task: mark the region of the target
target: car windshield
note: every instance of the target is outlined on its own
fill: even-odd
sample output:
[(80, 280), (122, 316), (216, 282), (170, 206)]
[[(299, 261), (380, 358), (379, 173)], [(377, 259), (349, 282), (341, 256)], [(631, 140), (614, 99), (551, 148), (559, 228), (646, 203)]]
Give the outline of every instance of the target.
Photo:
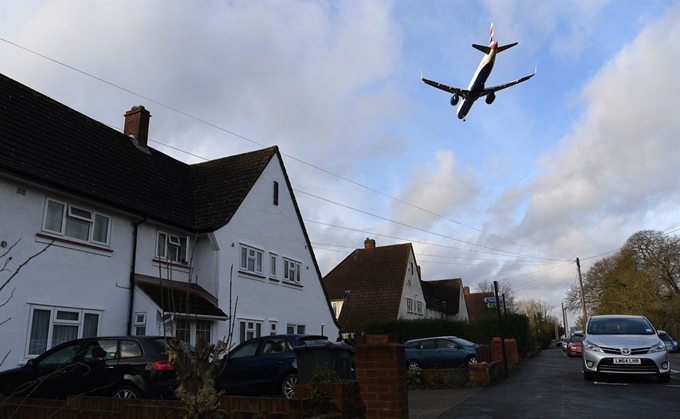
[(473, 346), (477, 345), (475, 343), (465, 339), (461, 338), (454, 338), (456, 339), (452, 339), (460, 345), (465, 346)]
[(581, 342), (582, 338), (582, 337), (578, 335), (574, 335), (570, 338), (570, 342)]
[(655, 334), (653, 327), (645, 320), (641, 318), (612, 318), (608, 319), (596, 319), (591, 321), (588, 326), (587, 334), (609, 334), (613, 335), (624, 334), (642, 335), (647, 334)]

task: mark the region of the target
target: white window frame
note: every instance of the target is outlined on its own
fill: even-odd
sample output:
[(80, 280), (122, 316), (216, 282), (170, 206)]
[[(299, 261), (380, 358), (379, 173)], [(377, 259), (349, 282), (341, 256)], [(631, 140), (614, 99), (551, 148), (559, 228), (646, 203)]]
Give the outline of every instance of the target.
[(289, 323), (286, 328), (287, 334), (305, 334), (306, 332), (306, 325), (304, 324), (295, 324)]
[[(178, 263), (186, 265), (188, 264), (188, 260), (190, 237), (188, 236), (182, 236), (170, 234), (167, 231), (157, 230), (156, 253), (156, 257), (161, 260)], [(170, 253), (171, 247), (176, 248), (176, 259), (169, 259), (168, 254)], [(162, 235), (164, 238), (160, 239)], [(182, 247), (184, 248), (182, 253)]]
[(294, 283), (301, 284), (301, 262), (296, 261), (288, 258), (283, 258), (284, 264), (284, 280)]
[[(134, 315), (135, 336), (142, 336), (146, 335), (146, 323), (147, 313), (145, 312), (137, 312)], [(144, 330), (139, 330), (142, 329)]]
[(417, 313), (417, 314), (422, 315), (423, 313), (423, 303), (420, 301), (416, 301)]
[(277, 333), (277, 321), (271, 321), (270, 319), (270, 335), (276, 335)]
[(278, 255), (275, 253), (271, 252), (269, 253), (270, 257), (270, 277), (276, 279), (277, 277), (277, 269)]
[[(103, 311), (98, 310), (84, 309), (79, 308), (30, 304), (29, 307), (29, 316), (27, 328), (25, 355), (26, 358), (33, 358), (39, 355), (45, 351), (51, 349), (55, 326), (74, 326), (78, 327), (77, 338), (82, 338), (85, 326), (85, 318), (86, 314), (97, 315), (97, 328), (95, 336), (98, 336), (101, 328)], [(36, 310), (50, 311), (45, 348), (37, 353), (30, 353), (32, 327), (34, 314)], [(58, 312), (74, 313), (78, 313), (78, 320), (57, 319)]]
[[(43, 231), (53, 234), (56, 234), (75, 241), (92, 243), (98, 245), (108, 246), (110, 242), (112, 223), (112, 217), (108, 215), (95, 211), (85, 206), (75, 205), (62, 201), (50, 198), (46, 198), (42, 227)], [(70, 219), (76, 222), (88, 224), (88, 235), (87, 239), (67, 235), (67, 223)], [(48, 227), (48, 217), (49, 213), (48, 209), (51, 202), (52, 203), (62, 206), (61, 220), (59, 230), (53, 229)], [(105, 219), (107, 224), (105, 232), (106, 236), (105, 241), (96, 240), (95, 235), (99, 219)], [(86, 212), (90, 214), (89, 218), (76, 213), (76, 211)]]
[(180, 317), (175, 317), (174, 325), (173, 336), (179, 337), (177, 333), (178, 329), (178, 325), (180, 321), (187, 323), (188, 329), (188, 339), (184, 340), (192, 345), (196, 345), (196, 337), (198, 330), (198, 322), (209, 322), (209, 329), (207, 330), (209, 337), (207, 343), (211, 343), (214, 335), (214, 328), (215, 326), (214, 321), (208, 319), (204, 319), (192, 317), (186, 317), (184, 316)]
[(414, 308), (413, 306), (414, 300), (407, 298), (407, 312), (410, 313), (414, 313)]
[(256, 337), (261, 337), (262, 333), (263, 320), (243, 319), (239, 319), (239, 343), (241, 343)]
[[(264, 255), (264, 251), (260, 249), (242, 243), (240, 244), (239, 263), (239, 269), (240, 271), (259, 275), (263, 275)], [(252, 270), (249, 265), (252, 260)], [(247, 253), (244, 255), (244, 251)]]

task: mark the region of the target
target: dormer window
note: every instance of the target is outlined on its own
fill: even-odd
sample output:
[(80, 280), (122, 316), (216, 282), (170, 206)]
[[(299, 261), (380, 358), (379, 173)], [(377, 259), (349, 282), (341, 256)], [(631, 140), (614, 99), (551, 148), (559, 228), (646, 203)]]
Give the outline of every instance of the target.
[(188, 237), (182, 237), (159, 231), (157, 237), (157, 251), (156, 256), (160, 259), (184, 264), (188, 264)]

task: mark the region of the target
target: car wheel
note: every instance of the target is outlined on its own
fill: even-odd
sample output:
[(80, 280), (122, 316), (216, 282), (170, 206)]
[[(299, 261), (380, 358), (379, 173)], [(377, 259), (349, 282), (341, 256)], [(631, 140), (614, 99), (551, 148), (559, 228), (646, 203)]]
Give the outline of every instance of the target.
[(412, 360), (407, 363), (408, 369), (414, 370), (419, 369), (421, 369), (421, 366), (418, 361)]
[(295, 389), (298, 383), (298, 378), (296, 374), (289, 374), (284, 380), (282, 384), (282, 395), (288, 399), (291, 399), (295, 397)]
[(670, 381), (671, 376), (670, 373), (666, 373), (664, 374), (659, 374), (658, 377), (658, 381), (661, 383), (669, 383)]
[(467, 366), (471, 364), (475, 364), (477, 363), (477, 359), (475, 356), (471, 356), (467, 358), (466, 357), (465, 364)]
[(125, 385), (117, 388), (113, 393), (113, 398), (130, 399), (141, 399), (142, 395), (139, 389), (133, 386), (129, 385)]
[(587, 371), (583, 371), (583, 376), (584, 380), (589, 381), (593, 381), (595, 377), (595, 374), (592, 372)]

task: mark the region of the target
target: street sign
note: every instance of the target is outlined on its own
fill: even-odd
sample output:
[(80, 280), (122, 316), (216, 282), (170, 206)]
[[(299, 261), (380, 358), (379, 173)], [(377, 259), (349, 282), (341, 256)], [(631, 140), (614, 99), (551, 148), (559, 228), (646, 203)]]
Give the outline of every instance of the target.
[(494, 297), (485, 297), (484, 302), (489, 303), (494, 303), (496, 302), (496, 298)]
[(496, 303), (494, 302), (489, 302), (488, 304), (487, 302), (487, 307), (490, 308), (496, 308)]

